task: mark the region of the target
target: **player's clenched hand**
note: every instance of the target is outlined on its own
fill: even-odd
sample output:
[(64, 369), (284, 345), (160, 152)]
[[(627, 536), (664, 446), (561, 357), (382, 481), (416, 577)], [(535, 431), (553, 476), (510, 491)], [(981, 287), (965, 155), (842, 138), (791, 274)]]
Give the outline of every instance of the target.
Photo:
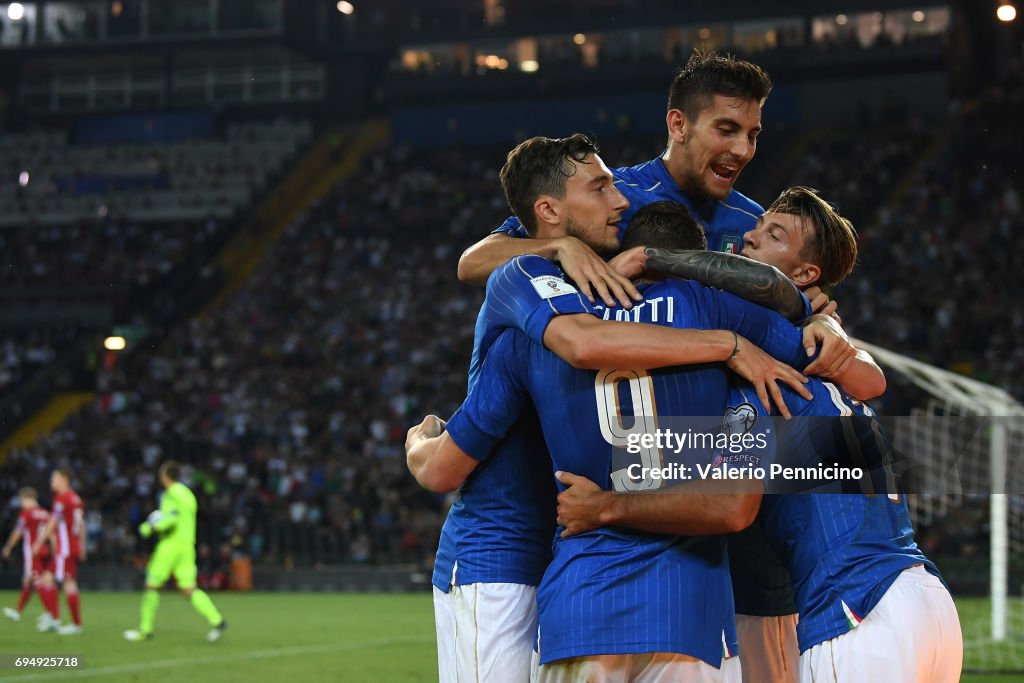
[(751, 383), (765, 408), (770, 412), (773, 403), (787, 420), (792, 416), (785, 404), (777, 382), (783, 381), (804, 398), (809, 400), (813, 397), (804, 385), (808, 380), (800, 373), (788, 365), (777, 360), (740, 335), (736, 335), (739, 349), (727, 363), (727, 367)]
[(813, 355), (815, 349), (820, 345), (821, 349), (818, 358), (805, 368), (806, 374), (829, 378), (839, 376), (845, 371), (856, 356), (857, 350), (851, 343), (839, 324), (829, 315), (814, 315), (809, 318), (804, 327), (803, 340), (808, 356)]
[(641, 245), (636, 247), (631, 248), (620, 253), (608, 261), (608, 265), (619, 274), (627, 279), (632, 280), (643, 274), (646, 269), (648, 259), (645, 246)]
[(408, 452), (417, 440), (425, 438), (433, 438), (439, 436), (445, 428), (446, 422), (437, 416), (432, 414), (426, 415), (421, 423), (409, 429), (407, 433), (406, 446), (406, 452)]
[(600, 522), (601, 510), (614, 494), (604, 490), (587, 478), (567, 472), (560, 471), (555, 473), (557, 480), (568, 487), (557, 496), (557, 523), (565, 527), (561, 534), (561, 538), (568, 538), (603, 526)]
[(834, 318), (837, 322), (841, 324), (842, 320), (837, 312), (838, 305), (836, 301), (831, 300), (818, 286), (811, 286), (803, 292), (810, 302), (812, 313), (824, 315)]
[(559, 239), (556, 257), (568, 277), (572, 280), (591, 303), (596, 303), (595, 294), (600, 297), (606, 306), (614, 307), (617, 301), (627, 309), (632, 307), (632, 300), (641, 301), (642, 296), (630, 280), (617, 272), (586, 244), (575, 237), (567, 236)]

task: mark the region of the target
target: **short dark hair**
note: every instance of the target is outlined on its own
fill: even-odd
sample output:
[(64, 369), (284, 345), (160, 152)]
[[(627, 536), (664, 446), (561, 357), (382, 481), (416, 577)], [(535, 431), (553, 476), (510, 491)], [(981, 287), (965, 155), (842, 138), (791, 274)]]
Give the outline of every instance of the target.
[(686, 65), (675, 76), (669, 91), (668, 108), (681, 110), (691, 122), (697, 120), (701, 111), (709, 106), (711, 98), (716, 95), (756, 100), (762, 106), (771, 91), (773, 84), (767, 72), (757, 65), (730, 55), (721, 55), (712, 51), (704, 52), (695, 48)]
[(529, 235), (536, 235), (537, 226), (533, 206), (539, 196), (548, 195), (561, 199), (565, 196), (566, 179), (576, 174), (575, 163), (583, 163), (589, 154), (599, 154), (598, 144), (585, 134), (577, 133), (565, 138), (533, 137), (517, 145), (508, 155), (499, 177), (511, 210), (517, 216)]
[(163, 463), (158, 472), (175, 482), (180, 481), (181, 465), (177, 461), (171, 460)]
[(28, 498), (34, 500), (38, 500), (38, 495), (36, 489), (32, 487), (24, 487), (19, 490), (17, 494), (19, 498)]
[(70, 486), (73, 478), (72, 474), (70, 470), (66, 468), (55, 468), (55, 473), (59, 474), (67, 481)]
[(692, 250), (707, 250), (707, 242), (703, 229), (697, 223), (683, 204), (670, 201), (657, 201), (643, 207), (631, 219), (623, 238), (622, 250), (641, 245), (657, 248)]
[(785, 189), (766, 211), (800, 216), (804, 221), (805, 241), (800, 257), (818, 266), (821, 272), (817, 285), (830, 286), (838, 283), (848, 276), (856, 264), (858, 253), (857, 234), (852, 222), (841, 216), (834, 207), (822, 198), (816, 189), (804, 186), (796, 186)]

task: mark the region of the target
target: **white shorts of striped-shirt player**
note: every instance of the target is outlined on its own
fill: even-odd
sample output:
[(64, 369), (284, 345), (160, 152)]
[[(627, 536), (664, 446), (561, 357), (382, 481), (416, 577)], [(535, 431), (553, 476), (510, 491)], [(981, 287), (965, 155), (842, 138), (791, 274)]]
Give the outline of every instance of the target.
[(963, 658), (963, 643), (959, 620), (953, 599), (942, 582), (918, 564), (903, 571), (875, 606), (855, 628), (837, 637), (814, 646), (801, 654), (801, 683), (876, 683), (883, 681), (906, 683), (956, 683), (960, 680)]
[(508, 583), (476, 583), (451, 587), (447, 593), (433, 587), (440, 683), (529, 683), (537, 624), (536, 586)]

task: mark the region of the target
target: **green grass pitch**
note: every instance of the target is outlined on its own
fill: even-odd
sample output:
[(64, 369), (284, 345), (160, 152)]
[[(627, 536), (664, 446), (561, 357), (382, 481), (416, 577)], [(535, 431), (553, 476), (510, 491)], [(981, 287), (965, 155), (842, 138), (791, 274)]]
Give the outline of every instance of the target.
[[(35, 618), (43, 609), (34, 595), (21, 622), (13, 623), (0, 616), (0, 654), (81, 655), (87, 666), (76, 672), (18, 672), (7, 669), (0, 671), (0, 680), (160, 681), (164, 683), (198, 683), (204, 681), (274, 681), (310, 683), (322, 681), (419, 683), (437, 680), (431, 595), (354, 594), (220, 593), (211, 596), (230, 625), (219, 643), (206, 642), (207, 624), (181, 595), (170, 591), (162, 592), (153, 640), (134, 643), (123, 640), (122, 631), (137, 627), (140, 594), (82, 592), (84, 633), (75, 637), (36, 633)], [(13, 605), (17, 595), (11, 591), (0, 593), (0, 605)], [(61, 600), (62, 617), (67, 609)]]
[[(86, 667), (73, 672), (0, 670), (0, 681), (93, 680), (148, 681), (200, 683), (206, 681), (255, 681), (405, 683), (431, 682), (437, 680), (431, 595), (427, 594), (289, 594), (285, 593), (213, 594), (213, 599), (229, 621), (229, 628), (220, 643), (206, 643), (207, 625), (178, 593), (163, 592), (154, 640), (133, 644), (122, 639), (122, 630), (137, 627), (139, 593), (106, 593), (84, 592), (82, 602), (85, 632), (77, 637), (36, 633), (34, 621), (42, 608), (34, 595), (20, 624), (0, 618), (0, 654), (83, 656)], [(964, 675), (965, 683), (1008, 683), (1022, 680), (1017, 676)], [(965, 618), (985, 609), (982, 601), (961, 600), (957, 604)], [(15, 592), (0, 592), (0, 606), (14, 605)]]

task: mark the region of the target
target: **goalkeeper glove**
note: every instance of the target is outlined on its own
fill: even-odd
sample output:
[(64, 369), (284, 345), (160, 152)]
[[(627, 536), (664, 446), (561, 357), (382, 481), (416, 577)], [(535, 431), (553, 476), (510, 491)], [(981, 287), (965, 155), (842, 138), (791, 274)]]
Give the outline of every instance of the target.
[(151, 536), (153, 532), (153, 528), (151, 524), (147, 521), (140, 524), (139, 529), (139, 533), (143, 538), (147, 538)]

